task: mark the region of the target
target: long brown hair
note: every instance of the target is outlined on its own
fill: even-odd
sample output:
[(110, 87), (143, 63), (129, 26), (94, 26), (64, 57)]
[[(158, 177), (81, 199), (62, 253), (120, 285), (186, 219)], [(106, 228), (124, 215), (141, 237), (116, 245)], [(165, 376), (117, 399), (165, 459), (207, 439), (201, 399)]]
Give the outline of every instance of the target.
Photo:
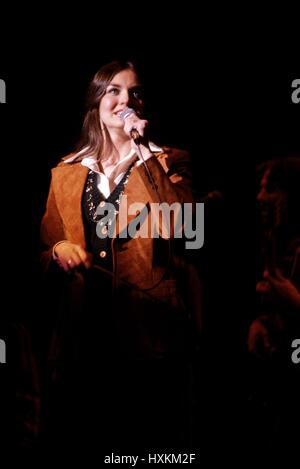
[[(86, 104), (86, 112), (79, 141), (75, 149), (75, 153), (80, 153), (75, 161), (81, 161), (86, 155), (93, 155), (99, 160), (103, 157), (104, 143), (104, 139), (105, 141), (105, 150), (112, 151), (112, 143), (109, 134), (105, 128), (102, 130), (99, 117), (99, 106), (102, 98), (106, 91), (107, 87), (114, 77), (115, 75), (124, 70), (129, 69), (137, 74), (135, 65), (129, 61), (118, 61), (116, 60), (101, 67), (96, 73), (91, 81), (87, 91)], [(104, 131), (105, 133), (105, 139), (104, 138)]]

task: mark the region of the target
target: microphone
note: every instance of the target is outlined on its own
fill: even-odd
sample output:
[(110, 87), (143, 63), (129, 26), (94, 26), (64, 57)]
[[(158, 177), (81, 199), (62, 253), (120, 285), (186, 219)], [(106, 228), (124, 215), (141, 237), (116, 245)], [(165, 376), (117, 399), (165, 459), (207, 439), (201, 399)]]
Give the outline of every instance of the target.
[[(119, 114), (119, 117), (123, 120), (124, 124), (127, 117), (128, 118), (129, 116), (134, 114), (138, 117), (134, 109), (127, 107)], [(131, 127), (133, 128), (130, 131), (130, 135), (133, 140), (134, 140), (135, 144), (139, 144), (140, 142), (141, 137), (138, 131), (135, 127)]]
[[(130, 135), (134, 142), (137, 146), (137, 152), (138, 156), (142, 162), (143, 164), (149, 179), (151, 185), (154, 191), (156, 192), (160, 202), (160, 197), (157, 188), (150, 171), (144, 158), (141, 149), (139, 145), (141, 141), (142, 136), (141, 136), (138, 131), (134, 126), (130, 131)], [(117, 115), (123, 120), (124, 124), (126, 119), (127, 118), (131, 115), (135, 115), (139, 120), (139, 117), (134, 109), (127, 107)]]

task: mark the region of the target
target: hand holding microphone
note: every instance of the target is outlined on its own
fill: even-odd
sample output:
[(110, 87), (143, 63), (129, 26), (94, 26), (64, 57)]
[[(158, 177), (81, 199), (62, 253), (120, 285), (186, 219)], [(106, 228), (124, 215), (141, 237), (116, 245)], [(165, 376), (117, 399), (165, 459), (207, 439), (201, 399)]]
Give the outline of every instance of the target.
[[(127, 107), (121, 112), (120, 111), (119, 117), (123, 120), (124, 124), (124, 129), (125, 133), (131, 137), (136, 147), (137, 153), (141, 164), (142, 162), (144, 166), (149, 178), (149, 180), (154, 190), (157, 192), (157, 189), (147, 165), (146, 160), (152, 156), (153, 156), (150, 150), (148, 140), (144, 136), (144, 131), (149, 121), (139, 118), (134, 109)], [(143, 146), (143, 152), (141, 151)]]
[(126, 134), (130, 135), (136, 145), (140, 144), (144, 136), (144, 132), (147, 125), (148, 125), (148, 121), (143, 119), (139, 118), (134, 109), (127, 107), (118, 115), (123, 120), (124, 124), (124, 130)]

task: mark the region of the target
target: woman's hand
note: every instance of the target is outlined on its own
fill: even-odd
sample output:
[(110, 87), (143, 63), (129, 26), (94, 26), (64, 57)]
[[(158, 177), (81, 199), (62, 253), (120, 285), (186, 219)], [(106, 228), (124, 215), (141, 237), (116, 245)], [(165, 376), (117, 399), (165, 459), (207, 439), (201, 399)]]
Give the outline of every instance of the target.
[(63, 241), (54, 247), (53, 258), (57, 263), (65, 272), (69, 272), (75, 269), (80, 266), (84, 266), (87, 270), (91, 267), (92, 263), (92, 255), (83, 249), (80, 245), (72, 243), (68, 241)]
[[(149, 141), (147, 137), (147, 131), (148, 121), (144, 119), (140, 119), (137, 114), (133, 112), (124, 119), (124, 131), (131, 139), (131, 145), (134, 150), (137, 150), (137, 143), (142, 146), (143, 156), (147, 157), (148, 153), (152, 155), (149, 148)], [(135, 138), (134, 129), (137, 133), (136, 134), (137, 138)]]
[(288, 279), (283, 276), (279, 269), (276, 269), (275, 274), (276, 275), (272, 275), (267, 271), (264, 272), (264, 278), (268, 283), (275, 294), (290, 305), (297, 308), (300, 308), (300, 293), (294, 284)]

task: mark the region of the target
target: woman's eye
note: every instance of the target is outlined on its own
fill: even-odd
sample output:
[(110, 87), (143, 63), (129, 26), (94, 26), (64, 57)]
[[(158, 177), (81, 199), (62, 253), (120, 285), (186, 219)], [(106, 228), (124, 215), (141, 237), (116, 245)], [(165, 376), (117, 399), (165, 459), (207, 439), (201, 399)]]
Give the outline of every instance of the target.
[(141, 99), (143, 98), (142, 94), (142, 90), (140, 89), (135, 89), (131, 91), (131, 94), (133, 98), (137, 99)]
[(111, 88), (108, 90), (108, 94), (109, 93), (113, 95), (117, 95), (119, 92), (118, 88)]

